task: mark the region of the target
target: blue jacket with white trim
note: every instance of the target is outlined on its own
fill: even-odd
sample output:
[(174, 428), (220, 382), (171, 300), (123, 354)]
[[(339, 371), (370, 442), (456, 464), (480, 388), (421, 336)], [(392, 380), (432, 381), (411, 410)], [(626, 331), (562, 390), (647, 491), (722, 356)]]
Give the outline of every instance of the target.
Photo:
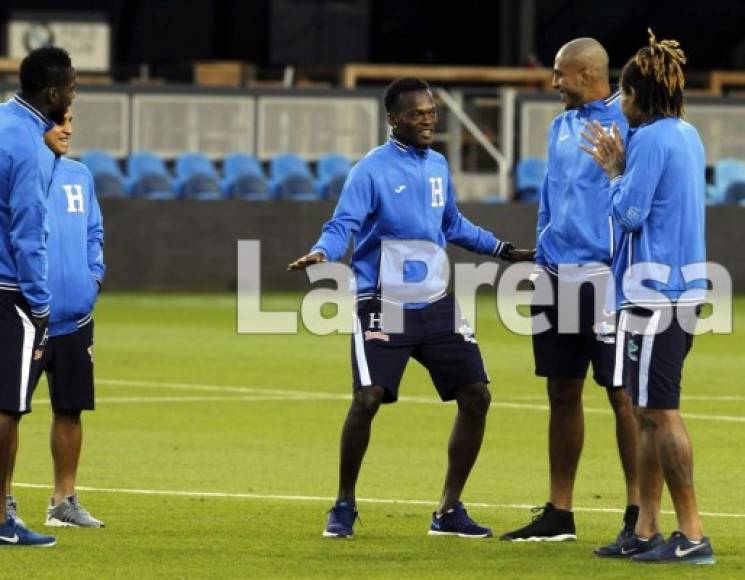
[(586, 264), (595, 262), (611, 265), (617, 230), (610, 217), (609, 179), (605, 173), (591, 157), (580, 148), (581, 143), (586, 143), (580, 135), (590, 121), (599, 121), (607, 130), (615, 122), (623, 136), (627, 133), (628, 123), (620, 108), (620, 93), (616, 93), (606, 99), (593, 101), (578, 108), (566, 111), (555, 118), (549, 130), (547, 162), (547, 171), (541, 191), (537, 224), (536, 263), (556, 273), (560, 264)]
[(47, 247), (50, 266), (49, 273), (49, 285), (52, 295), (49, 332), (51, 337), (71, 333), (90, 321), (92, 312), (105, 271), (103, 256), (104, 233), (101, 213), (95, 193), (92, 175), (84, 164), (66, 158), (60, 158), (54, 172), (48, 198), (49, 237)]
[[(493, 234), (473, 224), (461, 214), (455, 202), (455, 191), (446, 158), (432, 149), (419, 149), (391, 140), (372, 150), (353, 167), (345, 183), (333, 217), (324, 225), (321, 236), (310, 252), (322, 252), (329, 261), (338, 261), (345, 255), (350, 237), (355, 238), (351, 265), (356, 277), (356, 289), (359, 299), (379, 293), (381, 259), (381, 242), (391, 240), (419, 240), (432, 242), (443, 249), (448, 241), (480, 254), (497, 255), (503, 245)], [(427, 266), (419, 261), (408, 261), (404, 263), (403, 281), (414, 282), (425, 278)], [(417, 308), (426, 305), (406, 303), (406, 308)], [(432, 301), (443, 294), (430, 297)]]
[[(697, 303), (703, 300), (707, 286), (705, 278), (705, 156), (703, 144), (695, 128), (679, 118), (659, 117), (629, 131), (625, 172), (611, 182), (612, 212), (624, 234), (614, 265), (618, 305), (622, 307), (631, 305), (654, 306), (659, 299), (649, 294), (649, 289), (662, 293), (670, 301)], [(622, 276), (635, 264), (635, 272), (623, 293)], [(667, 281), (652, 281), (649, 277), (659, 277)]]
[(17, 95), (12, 99), (0, 106), (0, 290), (21, 291), (34, 315), (43, 316), (49, 313), (50, 294), (47, 283), (47, 266), (46, 243), (47, 232), (46, 213), (46, 195), (55, 162), (54, 156), (44, 143), (42, 135), (54, 125), (44, 115)]

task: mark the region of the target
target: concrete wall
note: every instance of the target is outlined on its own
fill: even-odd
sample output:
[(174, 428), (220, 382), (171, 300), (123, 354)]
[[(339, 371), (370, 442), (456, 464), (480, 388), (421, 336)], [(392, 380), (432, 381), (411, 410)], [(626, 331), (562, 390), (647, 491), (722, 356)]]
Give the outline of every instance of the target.
[[(107, 289), (118, 290), (158, 289), (171, 290), (229, 290), (236, 286), (236, 242), (241, 239), (258, 239), (262, 241), (262, 288), (274, 290), (301, 290), (309, 287), (303, 274), (285, 272), (287, 263), (305, 253), (317, 238), (323, 223), (332, 213), (334, 204), (279, 202), (248, 203), (236, 201), (221, 202), (121, 200), (101, 201), (106, 233)], [(729, 268), (737, 292), (745, 291), (745, 207), (710, 207), (707, 216), (708, 258)], [(521, 204), (497, 205), (463, 202), (460, 206), (464, 214), (476, 223), (495, 232), (501, 238), (526, 246), (533, 246), (536, 206)], [(478, 257), (454, 247), (450, 252), (453, 260), (478, 261)]]

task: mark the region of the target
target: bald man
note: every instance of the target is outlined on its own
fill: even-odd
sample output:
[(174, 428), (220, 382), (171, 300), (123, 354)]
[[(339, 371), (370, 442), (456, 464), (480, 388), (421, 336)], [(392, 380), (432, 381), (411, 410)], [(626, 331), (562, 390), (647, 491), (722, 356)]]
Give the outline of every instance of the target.
[[(601, 44), (590, 38), (579, 38), (564, 45), (555, 56), (552, 84), (565, 106), (565, 112), (554, 119), (549, 131), (547, 169), (541, 193), (537, 224), (535, 285), (543, 284), (552, 291), (552, 305), (533, 304), (532, 314), (550, 322), (551, 329), (532, 336), (536, 375), (546, 377), (550, 411), (549, 437), (550, 489), (549, 500), (529, 525), (501, 536), (504, 541), (558, 541), (577, 540), (572, 509), (574, 481), (584, 439), (582, 396), (585, 376), (591, 362), (595, 382), (604, 388), (615, 415), (617, 442), (626, 482), (627, 505), (623, 527), (614, 543), (595, 550), (598, 555), (620, 555), (620, 542), (633, 532), (638, 514), (638, 491), (636, 467), (636, 428), (630, 399), (621, 387), (614, 387), (615, 347), (615, 322), (612, 317), (604, 320), (605, 293), (614, 247), (614, 225), (610, 220), (609, 180), (605, 174), (580, 148), (580, 134), (589, 121), (596, 120), (608, 129), (614, 123), (626, 134), (628, 124), (621, 110), (619, 93), (611, 94), (608, 75), (608, 56)], [(559, 329), (559, 312), (563, 323)], [(559, 306), (559, 293), (564, 297)]]

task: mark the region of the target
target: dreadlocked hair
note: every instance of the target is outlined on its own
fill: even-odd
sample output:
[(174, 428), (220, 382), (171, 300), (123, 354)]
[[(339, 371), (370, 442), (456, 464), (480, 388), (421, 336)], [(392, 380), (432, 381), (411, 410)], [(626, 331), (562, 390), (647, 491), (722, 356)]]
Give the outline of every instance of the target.
[(634, 103), (644, 114), (655, 116), (682, 117), (684, 112), (683, 97), (683, 90), (685, 83), (682, 67), (686, 62), (686, 56), (676, 40), (666, 40), (658, 41), (651, 29), (648, 29), (649, 37), (649, 45), (640, 49), (624, 66), (621, 76), (621, 87), (626, 94), (633, 88), (635, 94)]

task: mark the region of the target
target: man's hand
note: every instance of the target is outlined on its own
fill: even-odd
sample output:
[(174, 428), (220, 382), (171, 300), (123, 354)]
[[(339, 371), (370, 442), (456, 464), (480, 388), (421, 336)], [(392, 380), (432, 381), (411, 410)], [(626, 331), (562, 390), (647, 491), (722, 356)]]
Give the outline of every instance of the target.
[(504, 242), (500, 251), (497, 257), (510, 263), (514, 263), (528, 261), (533, 261), (535, 257), (535, 249), (519, 249), (509, 242)]
[(625, 149), (622, 137), (616, 123), (612, 125), (611, 131), (607, 132), (597, 120), (586, 125), (585, 130), (581, 133), (582, 137), (590, 143), (592, 147), (580, 144), (580, 148), (592, 156), (607, 174), (610, 180), (624, 173), (625, 168)]
[(314, 252), (306, 255), (294, 261), (288, 265), (287, 269), (288, 271), (299, 270), (305, 270), (308, 266), (324, 262), (326, 262), (326, 258), (322, 253), (318, 252)]

